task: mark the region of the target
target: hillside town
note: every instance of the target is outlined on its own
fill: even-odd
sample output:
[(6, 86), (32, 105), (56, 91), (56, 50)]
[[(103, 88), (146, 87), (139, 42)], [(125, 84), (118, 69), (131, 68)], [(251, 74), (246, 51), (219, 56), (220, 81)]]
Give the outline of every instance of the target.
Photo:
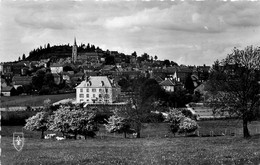
[(168, 165), (172, 164), (189, 165), (243, 165), (260, 164), (260, 41), (258, 37), (260, 32), (260, 1), (173, 1), (129, 0), (125, 1), (103, 0), (48, 1), (26, 0), (13, 1), (1, 1), (0, 20), (1, 39), (0, 54), (0, 145), (0, 165), (21, 164), (37, 165), (42, 164), (89, 165)]
[[(99, 84), (92, 84), (92, 86), (99, 86), (101, 82), (94, 80), (100, 76), (103, 82), (109, 83), (103, 85), (115, 88), (116, 93), (112, 100), (109, 100), (110, 103), (114, 102), (121, 92), (130, 92), (126, 87), (119, 87), (118, 83), (125, 80), (127, 81), (141, 77), (155, 79), (162, 88), (169, 92), (173, 92), (190, 88), (185, 85), (190, 80), (193, 84), (193, 90), (198, 87), (206, 81), (209, 75), (210, 67), (205, 65), (201, 66), (191, 66), (179, 65), (173, 61), (165, 60), (159, 60), (157, 56), (150, 56), (146, 53), (138, 57), (135, 52), (131, 55), (125, 55), (116, 51), (103, 51), (98, 48), (89, 51), (88, 46), (83, 46), (86, 50), (79, 52), (78, 47), (75, 37), (71, 52), (71, 56), (65, 58), (61, 57), (54, 60), (52, 58), (42, 59), (35, 61), (28, 60), (24, 57), (18, 61), (13, 62), (1, 63), (0, 67), (1, 79), (1, 96), (28, 95), (32, 95), (53, 94), (71, 92), (77, 92), (76, 102), (82, 102), (82, 99), (79, 99), (80, 88), (86, 85), (89, 77), (93, 77), (93, 82), (97, 82)], [(49, 84), (45, 84), (39, 83), (41, 75), (44, 75)], [(85, 98), (83, 102), (88, 102)], [(98, 93), (95, 98), (98, 98)], [(192, 94), (195, 91), (191, 91)]]

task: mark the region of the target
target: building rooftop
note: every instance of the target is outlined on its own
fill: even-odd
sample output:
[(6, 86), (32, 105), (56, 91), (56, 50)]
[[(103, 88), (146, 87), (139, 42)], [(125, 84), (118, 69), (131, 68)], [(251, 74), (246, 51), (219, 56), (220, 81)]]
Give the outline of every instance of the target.
[(92, 88), (107, 87), (112, 87), (114, 86), (111, 80), (106, 76), (91, 76), (87, 79), (89, 80), (82, 81), (76, 88), (92, 87)]

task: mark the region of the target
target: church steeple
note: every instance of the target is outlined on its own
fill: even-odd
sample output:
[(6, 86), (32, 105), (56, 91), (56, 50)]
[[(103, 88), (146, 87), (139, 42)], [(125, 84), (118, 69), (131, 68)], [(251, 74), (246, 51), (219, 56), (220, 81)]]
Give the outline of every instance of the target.
[(72, 61), (74, 64), (77, 60), (77, 50), (76, 37), (74, 37), (74, 45), (72, 47)]
[(76, 43), (76, 37), (74, 37), (74, 45), (78, 45)]

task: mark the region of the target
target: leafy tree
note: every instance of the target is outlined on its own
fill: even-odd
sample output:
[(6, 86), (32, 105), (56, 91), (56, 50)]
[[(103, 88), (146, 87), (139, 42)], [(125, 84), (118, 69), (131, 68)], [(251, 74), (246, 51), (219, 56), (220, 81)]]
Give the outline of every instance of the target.
[(86, 136), (95, 136), (94, 132), (98, 130), (97, 126), (94, 122), (95, 115), (94, 111), (88, 110), (84, 110), (78, 107), (66, 106), (67, 107), (62, 107), (56, 111), (54, 113), (51, 117), (51, 120), (49, 130), (61, 132), (63, 135), (63, 137), (66, 133), (70, 133), (75, 135), (75, 139), (78, 134)]
[(37, 75), (32, 77), (32, 82), (33, 88), (39, 91), (42, 87), (43, 85), (45, 74), (46, 73), (42, 70), (38, 70), (36, 73), (36, 74)]
[(131, 84), (132, 93), (129, 95), (130, 99), (126, 107), (120, 108), (117, 111), (117, 116), (121, 117), (130, 121), (132, 126), (136, 132), (137, 134), (137, 138), (140, 138), (140, 133), (142, 126), (142, 122), (147, 121), (146, 118), (149, 117), (149, 113), (150, 115), (152, 109), (154, 108), (153, 103), (158, 100), (158, 98), (160, 95), (162, 91), (160, 87), (156, 81), (152, 79), (141, 78), (137, 78), (136, 80), (135, 78)]
[(195, 88), (194, 85), (193, 81), (191, 77), (191, 74), (189, 74), (186, 78), (185, 83), (185, 87), (187, 91), (191, 94), (193, 94)]
[(105, 126), (108, 132), (112, 133), (116, 132), (119, 133), (123, 133), (125, 138), (126, 138), (126, 134), (128, 133), (132, 133), (134, 132), (132, 128), (131, 130), (131, 123), (130, 119), (127, 119), (119, 116), (115, 114), (116, 115), (111, 116), (107, 121), (107, 125), (106, 123)]
[(23, 86), (23, 92), (27, 94), (31, 94), (32, 92), (32, 85), (30, 84), (26, 85), (28, 84), (24, 85)]
[(137, 57), (137, 53), (134, 51), (131, 55), (136, 58)]
[(120, 79), (118, 82), (119, 87), (120, 86), (122, 91), (127, 91), (127, 89), (128, 89), (130, 85), (127, 79), (125, 78)]
[(169, 60), (164, 60), (163, 65), (166, 65), (164, 66), (169, 67), (171, 63), (170, 62)]
[(23, 54), (22, 59), (23, 60), (25, 60), (26, 59), (25, 54)]
[(33, 116), (26, 120), (26, 126), (25, 124), (24, 128), (31, 131), (41, 131), (41, 139), (44, 139), (44, 132), (47, 131), (48, 127), (48, 114), (45, 112), (38, 112), (37, 114)]
[(156, 60), (159, 58), (155, 55), (154, 58)]
[(108, 65), (114, 65), (115, 63), (115, 57), (110, 55), (106, 57), (105, 60), (105, 64)]
[(48, 87), (51, 88), (54, 86), (55, 86), (54, 77), (52, 73), (46, 73), (44, 77), (44, 83), (43, 81), (44, 85), (50, 86)]
[(145, 61), (149, 61), (149, 55), (146, 53), (145, 53), (141, 56)]
[(209, 82), (209, 86), (208, 90), (210, 91), (211, 97), (209, 100), (209, 104), (214, 107), (215, 111), (218, 112), (224, 109), (228, 111), (231, 115), (233, 114), (241, 118), (243, 122), (243, 133), (244, 137), (251, 137), (248, 128), (248, 122), (255, 120), (257, 116), (260, 116), (260, 98), (259, 100), (260, 85), (258, 84), (260, 75), (260, 55), (259, 48), (253, 48), (253, 46), (249, 46), (244, 49), (245, 50), (241, 50), (234, 48), (233, 52), (226, 57), (221, 63), (221, 67), (216, 65), (219, 62), (215, 62), (215, 68), (213, 70), (210, 74)]
[(17, 87), (17, 91), (16, 89), (18, 95), (22, 94), (24, 91), (23, 87), (21, 86)]
[(21, 61), (21, 59), (19, 55), (18, 61)]

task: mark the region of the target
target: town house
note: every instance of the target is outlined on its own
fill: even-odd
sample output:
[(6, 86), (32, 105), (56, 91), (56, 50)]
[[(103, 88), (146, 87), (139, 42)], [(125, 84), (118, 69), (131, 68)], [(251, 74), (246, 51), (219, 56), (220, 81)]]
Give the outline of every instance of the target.
[(98, 104), (111, 104), (116, 101), (117, 98), (121, 91), (120, 87), (111, 79), (110, 79), (106, 76), (91, 76), (87, 78), (83, 81), (76, 87), (76, 102), (79, 103)]

